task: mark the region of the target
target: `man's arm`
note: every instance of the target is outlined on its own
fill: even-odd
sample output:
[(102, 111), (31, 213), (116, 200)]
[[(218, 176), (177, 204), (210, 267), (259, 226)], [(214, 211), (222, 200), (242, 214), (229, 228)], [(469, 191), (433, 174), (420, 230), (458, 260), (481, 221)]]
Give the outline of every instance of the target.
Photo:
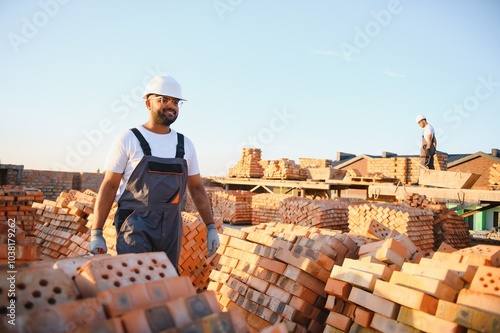
[(106, 171), (104, 178), (102, 182), (97, 196), (96, 203), (94, 211), (94, 219), (92, 229), (102, 229), (106, 220), (108, 216), (113, 203), (123, 175), (118, 173), (115, 173), (110, 171)]
[(197, 175), (188, 176), (188, 189), (194, 203), (202, 219), (206, 225), (213, 224), (215, 223), (212, 213), (210, 202), (202, 181), (200, 174), (195, 174)]

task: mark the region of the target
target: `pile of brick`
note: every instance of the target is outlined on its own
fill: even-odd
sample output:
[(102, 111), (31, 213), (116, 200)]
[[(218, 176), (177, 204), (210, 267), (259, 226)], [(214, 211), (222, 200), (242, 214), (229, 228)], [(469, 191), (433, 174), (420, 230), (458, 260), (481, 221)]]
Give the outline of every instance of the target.
[(403, 200), (402, 203), (412, 207), (429, 209), (434, 215), (434, 238), (435, 242), (434, 249), (437, 249), (443, 242), (459, 249), (470, 246), (471, 239), (470, 236), (469, 227), (462, 217), (461, 217), (455, 212), (448, 209), (445, 204), (438, 203), (427, 199), (425, 195), (423, 195), (408, 193)]
[[(183, 228), (183, 237), (178, 269), (180, 275), (189, 277), (194, 286), (197, 291), (201, 291), (206, 289), (209, 283), (209, 276), (211, 271), (216, 268), (220, 257), (217, 253), (207, 258), (208, 252), (206, 235), (207, 229), (205, 224), (198, 215), (182, 212)], [(215, 223), (219, 233), (222, 233), (222, 219), (216, 219)]]
[(500, 190), (500, 163), (496, 163), (490, 166), (489, 175), (488, 181), (490, 191), (491, 190)]
[[(41, 249), (42, 258), (48, 258), (73, 257), (88, 254), (89, 242), (90, 235), (88, 233), (88, 218), (93, 212), (93, 208), (96, 197), (96, 193), (89, 190), (82, 192), (75, 190), (70, 190), (67, 192), (62, 192), (55, 201), (46, 199), (41, 203), (33, 203), (32, 207), (36, 209), (36, 219), (38, 223), (34, 233), (37, 238), (37, 242)], [(114, 253), (113, 248), (110, 244), (109, 252)]]
[[(418, 262), (405, 261), (399, 268), (392, 263), (375, 260), (372, 256), (354, 260), (346, 259), (341, 266), (334, 266), (324, 289), (329, 294), (325, 307), (331, 311), (326, 321), (328, 332), (410, 332), (419, 331), (440, 333), (445, 332), (464, 332), (468, 330), (475, 332), (497, 332), (500, 318), (500, 294), (498, 290), (500, 247), (495, 248), (479, 245), (469, 249), (467, 256), (462, 250), (446, 252), (435, 252), (432, 258), (420, 258)], [(394, 252), (399, 252), (405, 248), (400, 246), (400, 251), (393, 246)], [(365, 247), (373, 247), (373, 242)], [(364, 252), (362, 245), (358, 251)]]
[(329, 167), (333, 164), (331, 159), (325, 159), (305, 158), (299, 158), (299, 164), (301, 168), (322, 168)]
[(297, 196), (284, 198), (280, 203), (279, 212), (281, 223), (294, 224), (305, 226), (312, 226), (322, 228), (334, 229), (344, 231), (348, 231), (348, 212), (349, 202), (344, 200), (318, 199), (309, 199)]
[(279, 160), (268, 161), (268, 163), (264, 170), (263, 178), (268, 179), (295, 180), (307, 180), (307, 170), (303, 168), (296, 164), (294, 160), (283, 158)]
[(262, 165), (260, 164), (261, 160), (261, 149), (255, 148), (243, 148), (243, 155), (241, 159), (233, 167), (229, 168), (228, 177), (245, 178), (247, 177), (252, 178), (260, 178), (263, 176), (264, 172)]
[[(183, 211), (190, 213), (197, 213), (197, 210), (190, 194), (189, 191), (186, 191), (186, 203), (183, 209)], [(214, 192), (223, 190), (221, 187), (217, 186), (205, 186), (205, 189), (210, 202), (211, 204), (212, 193)]]
[(389, 157), (385, 158), (376, 158), (367, 160), (367, 169), (369, 172), (374, 171), (383, 175), (384, 176), (379, 178), (394, 178), (406, 183), (406, 176), (408, 165), (408, 159), (405, 157)]
[(211, 199), (213, 215), (216, 217), (221, 217), (223, 221), (233, 224), (252, 224), (252, 209), (251, 204), (253, 193), (249, 191), (237, 190), (229, 190), (227, 191), (223, 190), (213, 192)]
[(280, 222), (280, 216), (279, 212), (280, 202), (284, 199), (289, 197), (291, 195), (284, 194), (260, 193), (262, 194), (256, 194), (252, 196), (251, 204), (252, 212), (252, 224), (257, 225), (255, 224), (274, 222)]
[(221, 245), (218, 250), (221, 255), (219, 262), (221, 268), (210, 275), (211, 280), (208, 289), (216, 292), (220, 303), (224, 309), (238, 310), (244, 314), (246, 323), (256, 330), (262, 330), (273, 324), (284, 323), (288, 332), (323, 332), (328, 314), (324, 307), (326, 301), (325, 284), (334, 265), (343, 262), (345, 258), (355, 258), (358, 245), (349, 235), (313, 227), (306, 227), (297, 225), (268, 223), (240, 229), (225, 228), (221, 237)]
[(434, 213), (428, 210), (415, 208), (402, 205), (379, 203), (367, 203), (356, 205), (349, 205), (349, 211), (348, 224), (350, 232), (365, 235), (374, 221), (378, 224), (405, 234), (424, 252), (434, 250)]
[(37, 189), (34, 189), (17, 186), (4, 185), (0, 187), (0, 221), (14, 220), (16, 225), (28, 234), (35, 230), (36, 223), (34, 217), (35, 209), (32, 208), (32, 204), (36, 202), (41, 202), (43, 199), (43, 192)]
[(11, 310), (7, 307), (14, 303), (15, 326), (4, 320), (0, 321), (0, 331), (8, 333), (13, 332), (116, 332), (202, 332), (208, 327), (224, 327), (227, 333), (249, 332), (248, 327), (238, 311), (222, 311), (214, 291), (197, 292), (188, 278), (179, 276), (164, 253), (156, 252), (115, 256), (101, 255), (87, 258), (83, 257), (37, 262), (17, 269), (16, 282), (16, 298), (11, 300), (8, 294), (9, 284), (7, 269), (0, 270), (0, 296), (2, 300), (0, 310), (7, 320)]

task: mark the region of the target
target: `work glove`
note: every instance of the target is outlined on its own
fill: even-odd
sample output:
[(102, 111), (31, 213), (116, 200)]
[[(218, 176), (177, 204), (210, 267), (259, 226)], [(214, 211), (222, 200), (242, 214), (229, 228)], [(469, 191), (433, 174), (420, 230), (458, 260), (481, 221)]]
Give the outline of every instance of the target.
[(216, 251), (218, 248), (220, 244), (220, 242), (217, 230), (215, 224), (210, 224), (208, 225), (207, 226), (207, 246), (209, 253), (208, 252), (208, 257), (212, 256)]
[(106, 242), (102, 234), (102, 230), (100, 229), (92, 229), (91, 231), (90, 252), (95, 255), (98, 254), (103, 254), (107, 252), (107, 249)]
[(430, 148), (429, 148), (425, 150), (425, 153), (427, 158), (430, 157)]

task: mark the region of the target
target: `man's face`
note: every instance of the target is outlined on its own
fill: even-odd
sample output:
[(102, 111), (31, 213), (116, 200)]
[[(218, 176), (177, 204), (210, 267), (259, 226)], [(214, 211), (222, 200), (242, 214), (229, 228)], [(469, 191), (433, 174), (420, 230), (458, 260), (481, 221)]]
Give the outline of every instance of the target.
[(423, 119), (419, 121), (418, 124), (421, 128), (424, 128), (425, 126), (425, 119), (424, 121)]
[(174, 123), (178, 116), (180, 103), (183, 103), (179, 99), (167, 96), (152, 95), (148, 98), (150, 105), (150, 110), (153, 121), (157, 124), (165, 126), (169, 126)]

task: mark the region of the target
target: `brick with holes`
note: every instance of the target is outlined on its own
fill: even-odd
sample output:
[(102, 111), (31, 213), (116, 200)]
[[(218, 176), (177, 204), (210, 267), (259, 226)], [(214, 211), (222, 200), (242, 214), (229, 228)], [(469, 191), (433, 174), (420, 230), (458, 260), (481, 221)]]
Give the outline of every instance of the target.
[(150, 252), (148, 253), (126, 254), (115, 256), (106, 256), (97, 258), (90, 260), (79, 269), (78, 274), (75, 278), (75, 282), (83, 297), (95, 297), (99, 291), (126, 286), (138, 283), (157, 280), (165, 278), (178, 276), (177, 271), (164, 252)]

